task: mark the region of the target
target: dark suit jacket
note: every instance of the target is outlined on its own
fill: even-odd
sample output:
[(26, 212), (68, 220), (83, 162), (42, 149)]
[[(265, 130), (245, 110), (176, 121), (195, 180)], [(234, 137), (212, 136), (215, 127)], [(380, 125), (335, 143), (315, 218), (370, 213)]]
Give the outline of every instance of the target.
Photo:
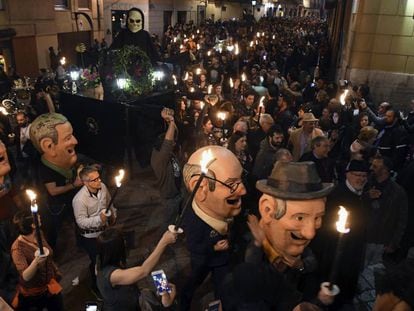
[(192, 259), (196, 258), (203, 261), (207, 265), (210, 267), (218, 266), (227, 264), (229, 260), (229, 251), (220, 251), (218, 252), (214, 250), (214, 245), (220, 240), (227, 239), (228, 237), (220, 234), (201, 219), (195, 214), (192, 208), (188, 208), (185, 214), (183, 221), (183, 228), (186, 235), (187, 248), (191, 254)]
[(335, 165), (334, 161), (330, 158), (329, 157), (320, 159), (316, 158), (313, 152), (313, 150), (302, 155), (298, 162), (311, 161), (315, 163), (318, 174), (321, 179), (322, 182), (330, 183), (334, 181), (334, 169)]

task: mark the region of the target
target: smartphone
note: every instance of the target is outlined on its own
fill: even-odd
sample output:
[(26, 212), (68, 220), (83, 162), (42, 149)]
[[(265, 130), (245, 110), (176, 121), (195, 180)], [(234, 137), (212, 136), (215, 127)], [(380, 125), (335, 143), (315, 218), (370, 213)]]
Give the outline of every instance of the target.
[(152, 271), (151, 275), (153, 279), (155, 287), (156, 287), (158, 295), (159, 294), (161, 294), (165, 292), (171, 293), (171, 289), (168, 285), (168, 281), (166, 275), (163, 270)]
[(86, 302), (85, 305), (85, 311), (98, 311), (98, 304), (95, 302)]
[(215, 300), (217, 301), (214, 301), (210, 303), (209, 302), (208, 309), (206, 310), (211, 311), (218, 311), (220, 310), (220, 306), (221, 302), (220, 300)]

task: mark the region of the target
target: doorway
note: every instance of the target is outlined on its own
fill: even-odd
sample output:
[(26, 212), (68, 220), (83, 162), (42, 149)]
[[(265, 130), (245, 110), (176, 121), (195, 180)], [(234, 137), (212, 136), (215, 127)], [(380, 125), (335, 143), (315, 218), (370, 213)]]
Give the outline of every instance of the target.
[(172, 25), (172, 11), (164, 11), (163, 14), (163, 31), (165, 34), (166, 30), (167, 32), (168, 26)]
[(198, 25), (199, 25), (205, 22), (206, 16), (206, 6), (200, 5), (198, 5), (197, 8), (197, 21)]
[(186, 23), (187, 12), (185, 11), (177, 11), (177, 22), (180, 24), (185, 25)]
[(112, 39), (114, 39), (119, 32), (123, 29), (126, 28), (127, 10), (112, 10), (111, 13), (111, 17), (112, 35)]

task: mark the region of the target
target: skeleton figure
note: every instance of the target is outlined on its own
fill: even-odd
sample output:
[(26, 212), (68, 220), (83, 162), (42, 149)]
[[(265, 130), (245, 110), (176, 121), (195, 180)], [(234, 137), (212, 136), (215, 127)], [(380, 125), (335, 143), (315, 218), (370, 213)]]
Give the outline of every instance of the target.
[(154, 64), (159, 60), (159, 56), (152, 41), (150, 34), (145, 30), (143, 29), (144, 21), (144, 14), (140, 9), (136, 8), (132, 8), (128, 11), (127, 18), (127, 29), (121, 30), (119, 34), (115, 38), (110, 48), (111, 49), (119, 49), (126, 45), (130, 45), (137, 46), (147, 54), (150, 59), (152, 64)]
[(127, 22), (128, 29), (132, 32), (135, 33), (143, 29), (143, 26), (144, 18), (141, 11), (139, 10), (133, 10), (129, 12)]

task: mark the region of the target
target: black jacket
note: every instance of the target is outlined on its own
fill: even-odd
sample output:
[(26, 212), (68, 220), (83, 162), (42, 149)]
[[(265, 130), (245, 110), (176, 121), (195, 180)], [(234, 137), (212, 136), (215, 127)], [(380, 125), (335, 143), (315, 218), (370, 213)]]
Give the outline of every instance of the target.
[(338, 213), (339, 206), (345, 207), (349, 212), (348, 222), (350, 228), (350, 232), (343, 235), (343, 252), (339, 260), (338, 270), (333, 282), (338, 285), (341, 291), (335, 300), (335, 304), (339, 304), (347, 302), (352, 302), (357, 286), (358, 277), (359, 273), (363, 267), (366, 242), (366, 230), (369, 208), (369, 199), (364, 195), (357, 195), (350, 190), (345, 183), (339, 183), (327, 198), (326, 211), (321, 228), (312, 242), (310, 246), (314, 252), (319, 264), (319, 275), (322, 281), (328, 281), (337, 249), (339, 235), (335, 228), (335, 224), (338, 219)]

